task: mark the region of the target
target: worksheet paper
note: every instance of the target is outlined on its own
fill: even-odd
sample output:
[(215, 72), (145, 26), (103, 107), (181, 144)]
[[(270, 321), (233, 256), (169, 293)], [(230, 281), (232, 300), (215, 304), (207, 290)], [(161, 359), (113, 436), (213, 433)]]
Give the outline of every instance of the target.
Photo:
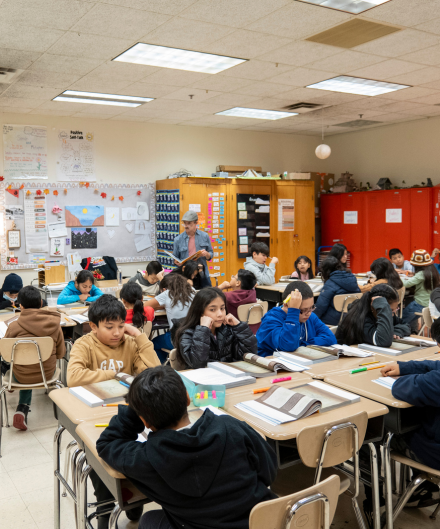
[(135, 238), (135, 246), (138, 253), (152, 246), (151, 239), (149, 235), (142, 235), (137, 238)]
[(137, 209), (133, 207), (129, 207), (125, 208), (122, 208), (122, 220), (125, 221), (136, 220), (137, 216)]
[(149, 212), (148, 204), (145, 202), (137, 202), (137, 207), (136, 205), (137, 213), (136, 219), (139, 220), (148, 220), (150, 219)]
[(45, 195), (38, 196), (33, 194), (29, 195), (25, 195), (24, 201), (25, 217), (25, 229), (26, 253), (31, 253), (48, 252), (48, 239), (47, 220), (46, 199)]
[(60, 257), (64, 256), (65, 248), (65, 239), (63, 238), (51, 238), (50, 241), (50, 256), (53, 256)]
[(59, 221), (61, 222), (57, 222), (48, 224), (49, 236), (49, 238), (60, 237), (67, 237), (68, 234), (67, 231), (66, 225), (64, 221)]
[(119, 207), (107, 207), (105, 208), (106, 220), (106, 226), (119, 226)]

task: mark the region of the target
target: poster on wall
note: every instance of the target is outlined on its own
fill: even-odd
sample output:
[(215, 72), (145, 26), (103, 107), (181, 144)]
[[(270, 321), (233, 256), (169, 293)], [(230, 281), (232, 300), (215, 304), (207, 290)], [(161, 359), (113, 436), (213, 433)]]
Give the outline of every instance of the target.
[(3, 129), (4, 167), (4, 175), (5, 179), (48, 179), (47, 166), (47, 131), (46, 127), (25, 125), (12, 125), (4, 124)]
[(278, 199), (278, 231), (294, 231), (294, 221), (295, 217), (294, 212), (294, 199)]
[(94, 133), (83, 130), (75, 129), (77, 130), (60, 130), (58, 137), (58, 142), (57, 173), (57, 181), (64, 181), (95, 182), (96, 178), (94, 170)]
[(30, 195), (25, 195), (24, 204), (25, 228), (26, 253), (34, 253), (47, 252), (48, 250), (47, 212), (46, 203), (46, 196), (44, 195), (28, 194)]

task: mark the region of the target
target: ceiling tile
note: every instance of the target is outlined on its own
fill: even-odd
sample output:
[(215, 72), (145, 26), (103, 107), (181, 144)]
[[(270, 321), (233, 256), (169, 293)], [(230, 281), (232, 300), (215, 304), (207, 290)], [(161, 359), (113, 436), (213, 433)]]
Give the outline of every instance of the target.
[(0, 17), (0, 48), (5, 48), (36, 52), (44, 52), (63, 35), (63, 31), (55, 29), (49, 29), (30, 27), (25, 27), (17, 25), (4, 24)]
[(164, 113), (162, 117), (164, 119), (175, 119), (180, 121), (178, 122), (187, 121), (188, 121), (192, 119), (195, 119), (204, 117), (204, 114), (199, 114), (191, 112), (177, 111), (173, 111), (165, 113)]
[(410, 27), (431, 20), (434, 13), (438, 12), (439, 5), (437, 0), (398, 0), (398, 2), (393, 0), (368, 11), (364, 14), (364, 18), (386, 22), (390, 24)]
[(122, 113), (127, 109), (124, 107), (117, 107), (108, 105), (101, 105), (87, 104), (77, 103), (77, 112), (86, 115), (117, 115)]
[(123, 39), (136, 40), (166, 22), (170, 17), (166, 15), (105, 4), (98, 4), (81, 19), (72, 29), (73, 31), (89, 33)]
[[(356, 101), (364, 99), (364, 96), (354, 94), (340, 93), (334, 92), (331, 94), (322, 96), (313, 101), (314, 103), (318, 102), (330, 105), (334, 105)], [(316, 89), (317, 92), (321, 90)]]
[(348, 109), (361, 110), (365, 111), (375, 109), (381, 110), (379, 109), (391, 103), (389, 100), (385, 100), (377, 97), (363, 97), (356, 101), (342, 103), (343, 107), (348, 110)]
[(428, 48), (411, 53), (401, 57), (401, 59), (425, 65), (436, 66), (440, 65), (440, 45), (436, 45)]
[(255, 82), (247, 86), (238, 89), (233, 92), (236, 93), (246, 95), (251, 95), (259, 97), (271, 97), (275, 94), (282, 92), (285, 92), (286, 86), (284, 85), (277, 84), (264, 81), (255, 81)]
[(170, 119), (158, 118), (148, 119), (148, 123), (162, 124), (169, 125), (176, 125), (180, 122), (179, 119)]
[(380, 117), (380, 121), (378, 118), (378, 121), (385, 122), (400, 120), (401, 119), (403, 119), (407, 116), (403, 113), (389, 113), (385, 114), (382, 114)]
[(88, 1), (68, 0), (34, 0), (30, 2), (27, 0), (4, 0), (1, 6), (1, 14), (0, 19), (2, 25), (12, 25), (29, 26), (45, 28), (52, 28), (64, 30), (68, 30), (93, 7), (93, 3)]
[(284, 110), (284, 106), (285, 107), (296, 102), (289, 99), (280, 100), (282, 99), (277, 99), (270, 97), (262, 97), (264, 98), (254, 100), (250, 102), (242, 104), (243, 107), (264, 109), (271, 110)]
[(45, 87), (64, 89), (68, 88), (73, 83), (79, 79), (80, 75), (75, 74), (52, 72), (25, 71), (20, 76), (16, 82), (16, 84), (21, 84)]
[(211, 127), (212, 126), (222, 123), (229, 123), (232, 117), (228, 116), (218, 115), (206, 115), (202, 118), (198, 118), (197, 121), (202, 121), (205, 123), (209, 123)]
[(409, 73), (389, 78), (389, 80), (395, 83), (410, 85), (415, 85), (415, 86), (435, 81), (440, 80), (440, 68), (428, 67), (429, 68), (424, 68), (411, 73)]
[(248, 79), (242, 79), (226, 76), (218, 74), (208, 77), (196, 82), (192, 85), (194, 88), (198, 88), (208, 90), (214, 90), (224, 92), (231, 92), (243, 87), (248, 86), (254, 82)]
[(192, 101), (171, 100), (167, 99), (157, 99), (143, 106), (147, 106), (149, 109), (161, 111), (162, 113), (172, 111), (194, 112), (198, 112), (197, 108), (203, 103), (199, 103)]
[(46, 110), (48, 109), (43, 110), (40, 108), (36, 108), (30, 112), (28, 113), (34, 115), (55, 116), (70, 116), (75, 112), (64, 110), (66, 111), (60, 110)]
[(35, 61), (41, 56), (41, 53), (28, 51), (0, 48), (0, 67), (20, 69), (25, 69), (29, 67)]
[(40, 99), (51, 99), (59, 94), (60, 90), (55, 88), (43, 88), (39, 86), (32, 86), (21, 84), (16, 83), (12, 85), (3, 93), (9, 97), (19, 98)]
[(432, 95), (437, 93), (437, 91), (433, 89), (429, 88), (417, 87), (408, 88), (381, 95), (380, 98), (382, 100), (388, 99), (393, 100), (412, 100), (417, 98), (421, 98)]
[(209, 104), (217, 105), (232, 108), (232, 107), (241, 106), (252, 101), (256, 101), (258, 98), (254, 96), (247, 95), (233, 94), (228, 94), (224, 93), (226, 94), (219, 95), (213, 98), (208, 101)]
[(277, 67), (275, 63), (253, 59), (244, 63), (243, 63), (224, 71), (222, 75), (230, 77), (237, 77), (242, 79), (265, 80), (265, 79), (270, 80), (272, 78), (285, 72), (293, 70), (293, 69), (290, 65), (278, 64)]
[(145, 43), (198, 51), (206, 51), (204, 47), (232, 33), (234, 29), (225, 26), (198, 21), (185, 18), (175, 17), (162, 25), (157, 29), (147, 34), (140, 40)]
[(31, 109), (27, 108), (6, 107), (0, 107), (0, 113), (12, 113), (14, 114), (23, 113), (23, 114), (31, 112)]
[(105, 120), (110, 118), (111, 116), (107, 114), (99, 113), (89, 113), (80, 112), (73, 114), (70, 116), (75, 118), (90, 119), (96, 119)]
[(413, 63), (395, 59), (391, 59), (366, 67), (352, 70), (348, 73), (356, 77), (361, 77), (369, 79), (382, 80), (386, 80), (392, 77), (422, 69), (424, 66)]
[(221, 39), (206, 47), (204, 50), (210, 53), (248, 59), (257, 57), (263, 53), (286, 45), (291, 43), (291, 39), (275, 36), (253, 31), (243, 30), (238, 30), (230, 35)]
[(157, 98), (165, 96), (178, 90), (179, 87), (175, 86), (144, 83), (139, 82), (126, 86), (124, 89), (124, 94), (141, 97), (148, 97)]
[(429, 95), (412, 99), (411, 102), (420, 103), (420, 104), (429, 105), (435, 105), (440, 104), (440, 91), (437, 91), (433, 94)]
[(124, 95), (126, 87), (129, 86), (130, 80), (104, 80), (97, 78), (90, 78), (85, 76), (69, 86), (69, 89), (81, 91), (85, 91), (94, 92), (115, 94), (119, 93)]
[(238, 1), (230, 0), (200, 0), (179, 14), (183, 17), (238, 28), (243, 27), (277, 10), (292, 0), (242, 0)]
[(348, 20), (353, 17), (340, 11), (318, 7), (314, 5), (298, 2), (293, 2), (284, 7), (248, 25), (246, 29), (292, 38), (293, 35), (297, 40), (306, 37), (311, 36)]
[(424, 88), (432, 89), (436, 90), (440, 90), (440, 81), (435, 81), (427, 83), (426, 83), (421, 86)]
[(85, 75), (97, 67), (102, 63), (102, 59), (94, 59), (56, 55), (45, 53), (29, 67), (29, 70), (34, 71), (49, 71), (63, 73), (70, 73), (80, 75)]
[(301, 87), (305, 87), (308, 85), (324, 80), (331, 78), (337, 75), (336, 73), (327, 72), (309, 69), (307, 68), (296, 68), (296, 69), (289, 71), (277, 76), (270, 78), (272, 82), (289, 85)]
[(47, 111), (55, 110), (56, 111), (64, 111), (68, 112), (75, 113), (79, 111), (83, 108), (90, 106), (86, 104), (81, 104), (70, 102), (56, 101), (47, 101), (38, 107), (38, 110), (40, 110), (43, 116)]
[(423, 23), (417, 26), (415, 29), (432, 33), (439, 35), (440, 35), (440, 18), (434, 18), (431, 20)]
[[(383, 61), (383, 57), (380, 57), (350, 50), (347, 50), (330, 57), (312, 62), (308, 66), (314, 69), (320, 70), (337, 72), (340, 74), (344, 74), (356, 68), (364, 68)], [(324, 46), (329, 48), (329, 46)]]
[(105, 0), (105, 3), (115, 5), (136, 9), (172, 15), (176, 15), (188, 7), (196, 2), (196, 0), (120, 0)]
[(150, 84), (160, 84), (176, 86), (187, 86), (203, 79), (211, 77), (211, 75), (197, 72), (193, 72), (181, 70), (165, 68), (159, 68), (158, 70), (145, 78), (144, 81)]
[(384, 113), (395, 112), (405, 112), (409, 110), (420, 111), (426, 106), (419, 103), (405, 101), (399, 102), (391, 103), (381, 108)]
[(112, 120), (120, 121), (141, 122), (145, 122), (149, 119), (148, 118), (136, 116), (130, 116), (125, 113), (115, 116), (109, 118), (109, 120), (114, 121)]
[(307, 65), (313, 61), (318, 61), (325, 64), (329, 56), (340, 54), (340, 50), (334, 47), (306, 41), (296, 41), (292, 43), (259, 56), (258, 59), (273, 62), (288, 64), (295, 66), (300, 66)]
[[(196, 102), (201, 102), (221, 94), (223, 92), (211, 91), (201, 90), (190, 87), (186, 87), (178, 90), (174, 91), (163, 97), (163, 99), (167, 99), (187, 101)], [(188, 97), (193, 94), (192, 98)]]
[(84, 79), (118, 82), (125, 82), (130, 84), (145, 79), (146, 77), (159, 70), (159, 68), (157, 67), (112, 61), (109, 61), (100, 65), (84, 77)]
[(272, 98), (279, 99), (289, 99), (295, 102), (307, 102), (317, 98), (323, 97), (325, 95), (331, 95), (335, 92), (314, 89), (308, 88), (295, 88), (278, 94), (274, 94)]
[(437, 36), (411, 29), (404, 30), (356, 47), (355, 51), (370, 53), (386, 57), (398, 57), (425, 48), (439, 44), (439, 39)]
[(405, 113), (418, 115), (423, 116), (429, 116), (440, 115), (440, 106), (430, 106), (422, 105), (420, 109), (413, 109), (405, 111)]
[(24, 108), (33, 109), (45, 103), (45, 99), (20, 98), (16, 97), (8, 97), (5, 93), (0, 99), (0, 107), (5, 106), (13, 108), (14, 107), (18, 108), (20, 107)]
[(83, 33), (71, 32), (66, 32), (50, 49), (51, 54), (107, 60), (115, 57), (130, 47), (133, 43), (133, 41)]

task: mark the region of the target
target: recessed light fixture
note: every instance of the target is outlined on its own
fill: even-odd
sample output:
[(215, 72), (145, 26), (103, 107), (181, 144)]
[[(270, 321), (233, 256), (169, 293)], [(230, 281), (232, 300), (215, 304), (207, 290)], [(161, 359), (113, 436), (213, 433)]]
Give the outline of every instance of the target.
[(234, 58), (230, 57), (186, 50), (142, 43), (138, 43), (114, 59), (113, 61), (134, 63), (138, 64), (191, 71), (211, 74), (215, 74), (247, 61), (244, 59)]
[(379, 81), (347, 76), (339, 76), (334, 78), (323, 81), (307, 86), (307, 88), (314, 88), (323, 90), (347, 93), (369, 96), (376, 96), (410, 87), (408, 85), (404, 85)]
[(358, 14), (383, 4), (388, 2), (391, 0), (298, 0), (304, 3), (307, 3), (329, 8), (354, 14)]
[(72, 102), (92, 104), (108, 105), (130, 107), (137, 107), (145, 103), (153, 100), (153, 98), (147, 98), (121, 95), (98, 93), (90, 92), (67, 90), (52, 100), (57, 101)]
[(220, 112), (216, 113), (216, 115), (220, 115), (236, 117), (254, 118), (258, 119), (271, 120), (276, 120), (292, 116), (298, 115), (298, 113), (277, 111), (271, 110), (266, 110), (249, 108), (241, 107), (234, 107), (234, 108)]

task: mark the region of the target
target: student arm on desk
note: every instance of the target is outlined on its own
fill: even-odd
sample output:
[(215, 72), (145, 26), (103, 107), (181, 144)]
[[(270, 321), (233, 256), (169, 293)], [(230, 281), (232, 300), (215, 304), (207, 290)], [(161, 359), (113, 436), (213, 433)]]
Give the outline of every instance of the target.
[(332, 331), (316, 316), (313, 320), (313, 324), (315, 329), (316, 335), (314, 338), (309, 338), (307, 342), (312, 345), (324, 346), (335, 345), (337, 342), (336, 338)]
[(69, 295), (63, 291), (62, 291), (57, 300), (57, 304), (60, 305), (66, 305), (78, 302), (80, 301), (80, 298), (78, 294)]
[(424, 361), (420, 361), (398, 362), (400, 370), (402, 376), (396, 380), (392, 387), (392, 392), (393, 396), (399, 399), (415, 406), (431, 406), (440, 407), (440, 361)]
[(93, 285), (88, 298), (87, 299), (88, 302), (92, 302), (96, 301), (99, 297), (103, 295), (103, 292), (98, 288), (94, 285)]
[(143, 332), (142, 334), (134, 338), (136, 350), (133, 364), (134, 372), (138, 374), (148, 368), (153, 367), (159, 366), (160, 362), (154, 349), (153, 344)]
[(70, 353), (70, 358), (67, 370), (67, 383), (69, 387), (73, 387), (95, 383), (115, 378), (116, 371), (112, 370), (104, 370), (100, 369), (94, 370), (89, 369), (92, 364), (90, 347), (83, 343), (83, 339), (79, 339), (75, 343)]

